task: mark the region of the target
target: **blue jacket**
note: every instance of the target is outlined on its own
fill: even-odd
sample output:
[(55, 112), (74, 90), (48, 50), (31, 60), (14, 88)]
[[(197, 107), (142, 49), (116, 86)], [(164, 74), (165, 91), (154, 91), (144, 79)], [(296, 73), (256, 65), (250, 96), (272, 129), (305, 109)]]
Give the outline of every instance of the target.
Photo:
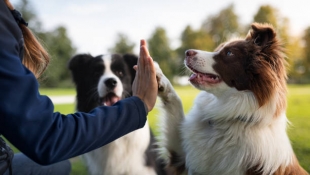
[(143, 102), (137, 97), (131, 97), (123, 100), (110, 107), (99, 107), (94, 109), (88, 113), (79, 112), (66, 115), (54, 111), (54, 106), (50, 99), (46, 96), (40, 95), (38, 89), (38, 83), (35, 77), (21, 62), (23, 43), (21, 31), (13, 17), (4, 2), (0, 0), (0, 133), (22, 152), (35, 161), (41, 164), (49, 164), (70, 158), (92, 150), (102, 146), (130, 132), (143, 127), (145, 125), (147, 113)]

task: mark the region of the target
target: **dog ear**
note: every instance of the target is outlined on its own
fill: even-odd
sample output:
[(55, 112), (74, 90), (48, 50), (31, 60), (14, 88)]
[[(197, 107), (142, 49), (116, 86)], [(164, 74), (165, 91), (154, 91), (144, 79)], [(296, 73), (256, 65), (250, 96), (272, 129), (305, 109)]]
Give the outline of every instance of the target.
[(84, 81), (81, 77), (85, 77), (82, 75), (85, 74), (84, 70), (86, 65), (88, 61), (94, 58), (94, 57), (89, 54), (79, 54), (74, 56), (69, 60), (68, 65), (68, 69), (70, 70), (72, 79), (75, 84), (77, 84)]
[(134, 65), (137, 65), (138, 57), (136, 55), (130, 54), (127, 54), (123, 55), (123, 57), (125, 61), (128, 66), (128, 69), (130, 73), (132, 78), (132, 82), (131, 83), (133, 82), (136, 72), (133, 68)]
[(81, 66), (85, 65), (86, 62), (91, 59), (94, 58), (94, 57), (89, 54), (78, 54), (74, 56), (69, 60), (68, 65), (68, 69), (72, 71), (78, 70)]
[(94, 57), (88, 54), (79, 54), (74, 56), (69, 60), (68, 65), (68, 70), (69, 68), (72, 72), (73, 71), (77, 69), (81, 66), (86, 63), (86, 61), (90, 59), (91, 58), (92, 58)]
[(276, 38), (276, 34), (272, 26), (273, 25), (267, 24), (253, 23), (251, 26), (252, 29), (249, 34), (246, 38), (246, 40), (251, 40), (255, 45), (262, 46), (262, 47), (272, 43)]

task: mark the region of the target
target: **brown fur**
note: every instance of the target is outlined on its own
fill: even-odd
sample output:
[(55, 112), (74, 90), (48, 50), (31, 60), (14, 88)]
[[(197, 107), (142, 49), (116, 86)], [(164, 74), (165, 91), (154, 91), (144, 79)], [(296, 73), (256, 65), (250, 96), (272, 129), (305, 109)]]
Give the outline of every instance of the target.
[(173, 151), (169, 151), (170, 153), (170, 159), (169, 159), (170, 161), (168, 165), (167, 164), (167, 169), (171, 174), (176, 175), (182, 174), (186, 170), (185, 165), (184, 158), (180, 157), (177, 153)]
[(286, 167), (281, 167), (272, 175), (309, 175), (299, 164), (297, 158), (294, 156), (292, 164)]
[[(281, 167), (274, 173), (271, 175), (309, 175), (299, 164), (297, 158), (294, 156), (292, 164), (286, 167)], [(255, 167), (253, 168), (249, 168), (251, 169), (247, 170), (246, 175), (262, 175), (262, 172), (256, 169), (258, 168)]]
[[(244, 40), (240, 39), (221, 44), (214, 50), (219, 53), (214, 56), (215, 63), (213, 66), (214, 70), (219, 74), (222, 79), (228, 86), (233, 87), (240, 91), (243, 90), (249, 90), (253, 92), (257, 100), (259, 107), (270, 104), (270, 99), (275, 98), (277, 99), (276, 106), (276, 110), (273, 116), (276, 117), (286, 110), (287, 104), (286, 96), (287, 92), (286, 80), (287, 80), (285, 51), (284, 50), (280, 40), (277, 38), (276, 33), (272, 26), (267, 24), (252, 23), (252, 29)], [(299, 164), (295, 156), (292, 163), (286, 167), (279, 167), (277, 171), (272, 175), (309, 175)], [(262, 175), (262, 171), (264, 167), (258, 165), (248, 169), (245, 175)]]
[[(280, 41), (277, 39), (275, 31), (270, 25), (266, 24), (252, 23), (252, 29), (245, 40), (239, 40), (233, 41), (228, 44), (221, 45), (215, 50), (219, 50), (219, 54), (215, 58), (216, 63), (213, 68), (218, 72), (223, 80), (226, 84), (239, 90), (251, 90), (255, 95), (258, 102), (259, 106), (265, 105), (272, 97), (277, 96), (278, 100), (277, 108), (275, 116), (279, 116), (280, 112), (285, 110), (286, 106), (286, 81), (287, 77), (286, 70), (286, 62), (283, 48)], [(229, 51), (233, 53), (233, 56), (228, 56), (226, 55)]]

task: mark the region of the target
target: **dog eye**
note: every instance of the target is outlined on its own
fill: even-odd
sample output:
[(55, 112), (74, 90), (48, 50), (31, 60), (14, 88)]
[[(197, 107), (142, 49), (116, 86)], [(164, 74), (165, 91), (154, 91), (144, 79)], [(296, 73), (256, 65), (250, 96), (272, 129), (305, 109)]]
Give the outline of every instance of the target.
[(234, 54), (230, 51), (227, 51), (226, 55), (228, 56), (232, 56)]
[(120, 77), (123, 77), (123, 72), (119, 71), (118, 73), (117, 71), (117, 75)]

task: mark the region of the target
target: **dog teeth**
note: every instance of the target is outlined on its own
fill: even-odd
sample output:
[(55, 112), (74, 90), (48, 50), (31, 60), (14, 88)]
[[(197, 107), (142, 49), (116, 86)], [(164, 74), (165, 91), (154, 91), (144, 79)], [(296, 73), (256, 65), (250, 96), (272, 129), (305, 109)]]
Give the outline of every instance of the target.
[(214, 80), (218, 80), (220, 78), (216, 76), (215, 76), (211, 78)]

